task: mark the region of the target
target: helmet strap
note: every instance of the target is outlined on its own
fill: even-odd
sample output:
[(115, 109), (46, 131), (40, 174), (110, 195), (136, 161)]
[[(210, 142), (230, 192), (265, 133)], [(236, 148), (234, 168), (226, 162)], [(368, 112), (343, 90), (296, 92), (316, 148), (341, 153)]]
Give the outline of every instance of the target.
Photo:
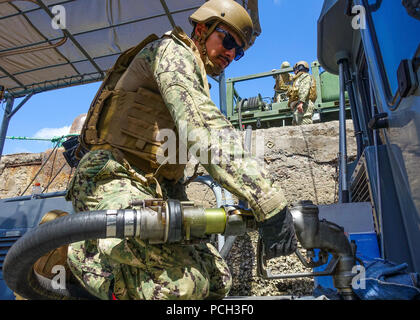
[(223, 68), (219, 67), (219, 66), (214, 64), (209, 58), (208, 53), (206, 47), (206, 42), (208, 38), (215, 29), (216, 27), (219, 23), (220, 22), (216, 21), (210, 27), (205, 34), (199, 37), (194, 36), (196, 37), (195, 38), (198, 42), (200, 46), (200, 55), (205, 67), (206, 73), (211, 76), (216, 76), (220, 75), (223, 71)]

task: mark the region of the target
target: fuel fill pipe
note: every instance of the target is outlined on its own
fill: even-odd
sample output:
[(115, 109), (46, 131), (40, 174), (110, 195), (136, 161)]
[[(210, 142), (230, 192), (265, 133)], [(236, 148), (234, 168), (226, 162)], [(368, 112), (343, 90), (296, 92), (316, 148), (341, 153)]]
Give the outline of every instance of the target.
[(240, 210), (235, 207), (226, 207), (214, 209), (205, 209), (190, 202), (181, 202), (177, 200), (169, 200), (165, 201), (152, 199), (139, 201), (133, 204), (141, 209), (109, 210), (82, 212), (61, 217), (43, 224), (28, 232), (13, 245), (8, 252), (3, 265), (3, 277), (7, 285), (11, 290), (25, 298), (38, 300), (49, 299), (76, 299), (91, 298), (84, 292), (78, 291), (72, 287), (52, 292), (43, 285), (33, 271), (33, 265), (38, 259), (56, 248), (79, 241), (94, 239), (136, 237), (154, 244), (173, 243), (183, 243), (187, 244), (202, 239), (207, 239), (210, 234), (239, 235), (244, 234), (247, 230), (255, 228), (255, 222), (251, 212)]

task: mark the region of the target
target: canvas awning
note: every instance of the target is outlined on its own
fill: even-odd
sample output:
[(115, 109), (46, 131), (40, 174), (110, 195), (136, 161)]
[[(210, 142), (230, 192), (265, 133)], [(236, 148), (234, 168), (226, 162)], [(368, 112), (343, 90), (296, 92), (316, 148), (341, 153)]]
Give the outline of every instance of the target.
[[(121, 52), (138, 43), (148, 35), (154, 33), (160, 36), (177, 25), (181, 26), (188, 35), (193, 30), (187, 19), (206, 0), (24, 0), (15, 1), (0, 0), (0, 84), (6, 88), (7, 93), (16, 98), (29, 94), (102, 80), (106, 72), (113, 64)], [(258, 0), (236, 0), (249, 11), (257, 27), (256, 34), (261, 32), (258, 20)], [(65, 29), (53, 28), (52, 21), (58, 22), (59, 15), (66, 18), (60, 21)]]

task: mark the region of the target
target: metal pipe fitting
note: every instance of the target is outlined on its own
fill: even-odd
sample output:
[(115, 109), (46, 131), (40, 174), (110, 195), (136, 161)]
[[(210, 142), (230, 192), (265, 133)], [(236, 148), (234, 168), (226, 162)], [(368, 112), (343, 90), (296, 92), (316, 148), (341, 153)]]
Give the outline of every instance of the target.
[(355, 264), (355, 254), (353, 248), (344, 232), (343, 228), (331, 222), (324, 220), (319, 221), (319, 212), (318, 207), (311, 202), (302, 201), (290, 207), (290, 211), (293, 217), (294, 224), (297, 237), (303, 248), (308, 249), (322, 249), (330, 253), (338, 260), (333, 277), (334, 285), (346, 300), (352, 296), (351, 284), (353, 276), (352, 269)]

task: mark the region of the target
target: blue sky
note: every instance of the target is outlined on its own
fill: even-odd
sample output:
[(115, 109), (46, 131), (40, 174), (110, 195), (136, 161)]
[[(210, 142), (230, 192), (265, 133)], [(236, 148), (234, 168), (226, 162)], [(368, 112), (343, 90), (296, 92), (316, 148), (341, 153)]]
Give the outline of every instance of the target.
[[(322, 0), (260, 0), (259, 9), (262, 34), (257, 39), (253, 47), (249, 49), (240, 61), (232, 63), (226, 71), (226, 78), (242, 76), (269, 71), (276, 68), (280, 68), (281, 63), (286, 60), (293, 64), (300, 60), (305, 60), (310, 63), (317, 60), (317, 21), (320, 14), (323, 2)], [(34, 96), (12, 118), (9, 125), (7, 136), (46, 137), (58, 136), (67, 133), (74, 119), (79, 115), (87, 112), (90, 104), (100, 84), (100, 82), (92, 84), (41, 93)], [(274, 80), (270, 78), (250, 81), (241, 84), (238, 88), (240, 95), (246, 97), (251, 97), (261, 93), (263, 97), (273, 95)], [(41, 152), (53, 146), (50, 142), (7, 140), (4, 147), (3, 154), (8, 154), (26, 152)], [(213, 101), (218, 105), (218, 88), (214, 80), (209, 80), (213, 87), (211, 93)], [(15, 106), (20, 102), (19, 98), (15, 102)], [(1, 104), (3, 111), (5, 106)]]

